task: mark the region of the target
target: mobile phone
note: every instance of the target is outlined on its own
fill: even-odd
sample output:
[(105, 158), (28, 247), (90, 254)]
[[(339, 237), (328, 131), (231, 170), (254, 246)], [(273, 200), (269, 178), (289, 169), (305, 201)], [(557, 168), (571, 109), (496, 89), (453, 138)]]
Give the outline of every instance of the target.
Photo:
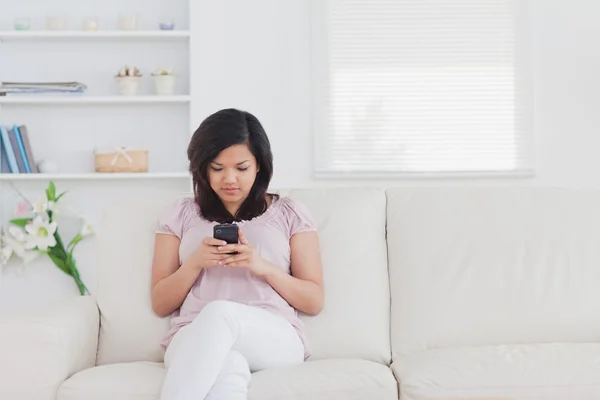
[(213, 231), (213, 237), (216, 239), (222, 240), (230, 244), (239, 244), (238, 229), (238, 224), (219, 224), (214, 226)]
[[(216, 239), (223, 240), (229, 244), (236, 244), (239, 242), (238, 231), (238, 225), (234, 224), (219, 224), (214, 226), (213, 231), (213, 237)], [(230, 252), (229, 254), (238, 254), (238, 252)]]

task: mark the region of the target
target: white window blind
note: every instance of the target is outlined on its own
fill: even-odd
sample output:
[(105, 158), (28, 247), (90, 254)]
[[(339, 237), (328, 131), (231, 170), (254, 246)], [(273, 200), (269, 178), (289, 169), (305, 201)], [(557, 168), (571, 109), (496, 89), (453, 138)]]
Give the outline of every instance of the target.
[(317, 0), (313, 5), (313, 60), (315, 136), (315, 170), (317, 175), (368, 175), (442, 173), (523, 173), (531, 170), (530, 130), (527, 125), (527, 77), (520, 34), (519, 0)]

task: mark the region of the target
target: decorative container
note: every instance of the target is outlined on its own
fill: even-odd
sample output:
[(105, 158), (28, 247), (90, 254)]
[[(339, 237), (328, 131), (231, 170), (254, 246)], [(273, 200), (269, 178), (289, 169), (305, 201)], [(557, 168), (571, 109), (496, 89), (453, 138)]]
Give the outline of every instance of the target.
[(108, 173), (115, 173), (148, 172), (148, 150), (146, 149), (122, 147), (118, 147), (111, 150), (94, 149), (95, 159), (95, 172)]

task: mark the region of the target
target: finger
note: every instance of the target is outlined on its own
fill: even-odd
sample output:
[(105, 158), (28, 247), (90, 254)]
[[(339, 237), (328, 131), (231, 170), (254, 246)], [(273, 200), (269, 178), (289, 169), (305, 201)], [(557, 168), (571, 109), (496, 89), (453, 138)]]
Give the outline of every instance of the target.
[(207, 267), (211, 267), (218, 266), (220, 260), (218, 259), (213, 258), (209, 259), (205, 259), (202, 264)]
[(231, 255), (230, 254), (219, 252), (215, 246), (213, 251), (213, 249), (211, 249), (207, 256), (213, 259), (216, 259), (217, 261), (221, 260), (229, 255)]
[(219, 246), (226, 245), (227, 243), (227, 242), (222, 240), (216, 239), (212, 237), (206, 237), (203, 242), (208, 245), (213, 246)]
[(229, 245), (220, 246), (216, 249), (221, 253), (230, 253), (237, 252), (241, 253), (247, 251), (247, 246), (243, 245), (235, 244), (227, 244)]
[[(216, 258), (222, 258), (223, 255), (228, 255), (240, 253), (238, 251), (232, 250), (228, 250), (223, 246), (213, 246), (209, 246), (209, 250), (208, 248), (206, 253)], [(220, 247), (223, 247), (223, 250), (219, 250), (222, 248)]]
[(224, 265), (227, 266), (230, 264), (235, 263), (246, 260), (247, 259), (247, 255), (243, 254), (239, 254), (239, 255), (230, 256), (220, 261), (219, 262), (220, 265)]
[(223, 267), (231, 268), (234, 267), (241, 268), (246, 267), (246, 264), (243, 262), (235, 262), (228, 264)]
[(241, 229), (240, 227), (238, 230), (239, 231), (238, 234), (240, 243), (244, 245), (248, 245), (249, 243), (245, 235)]
[(234, 263), (230, 263), (226, 265), (223, 266), (225, 267), (241, 267), (240, 263), (238, 262)]

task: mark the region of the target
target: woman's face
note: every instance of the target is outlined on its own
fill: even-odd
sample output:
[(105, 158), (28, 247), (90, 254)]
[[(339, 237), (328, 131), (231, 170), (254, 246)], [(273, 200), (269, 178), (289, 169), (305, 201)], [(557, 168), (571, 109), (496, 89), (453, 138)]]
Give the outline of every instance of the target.
[(234, 215), (249, 194), (257, 175), (259, 169), (255, 158), (246, 144), (232, 146), (222, 151), (210, 164), (208, 170), (208, 176), (211, 187), (221, 200), (227, 209)]

